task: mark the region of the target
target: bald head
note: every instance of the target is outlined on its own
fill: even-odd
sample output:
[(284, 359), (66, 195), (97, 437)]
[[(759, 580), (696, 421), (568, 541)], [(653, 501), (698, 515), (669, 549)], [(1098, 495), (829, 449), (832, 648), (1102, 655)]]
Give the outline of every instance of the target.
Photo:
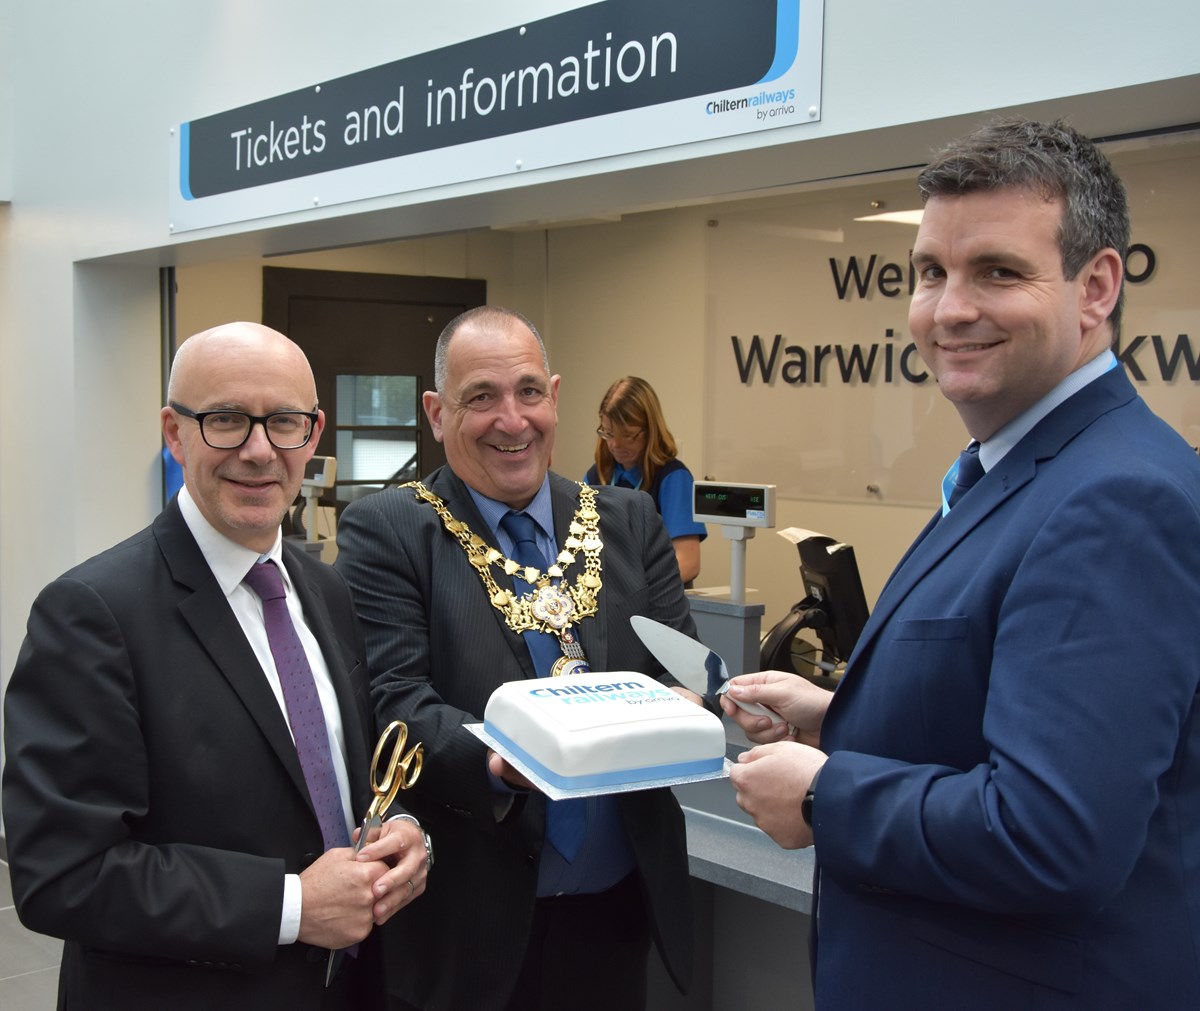
[[(314, 377), (303, 351), (283, 334), (257, 323), (237, 322), (213, 327), (186, 340), (176, 352), (168, 387), (168, 404), (161, 412), (164, 437), (173, 456), (182, 465), (187, 491), (209, 523), (220, 533), (242, 545), (263, 553), (275, 543), (283, 515), (297, 497), (307, 462), (316, 451), (325, 416), (318, 411)], [(231, 449), (213, 448), (204, 437), (200, 416), (216, 413), (245, 414), (256, 420), (283, 413), (316, 417), (308, 443), (293, 449), (279, 449), (269, 439), (265, 423), (252, 422), (243, 444)], [(301, 426), (309, 425), (308, 417), (296, 417)]]
[(302, 350), (282, 333), (258, 323), (242, 321), (222, 324), (200, 332), (184, 341), (177, 350), (172, 365), (168, 387), (168, 401), (178, 401), (188, 396), (188, 384), (196, 373), (200, 373), (225, 359), (232, 364), (247, 354), (270, 356), (276, 359), (281, 367), (296, 370), (297, 377), (306, 376), (312, 392), (311, 404), (303, 409), (311, 410), (316, 408), (316, 390), (310, 366)]

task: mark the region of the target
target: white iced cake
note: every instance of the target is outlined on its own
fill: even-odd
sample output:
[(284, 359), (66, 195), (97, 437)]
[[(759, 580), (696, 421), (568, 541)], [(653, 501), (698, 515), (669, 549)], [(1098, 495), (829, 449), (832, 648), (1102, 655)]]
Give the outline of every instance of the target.
[(609, 672), (564, 675), (560, 677), (507, 682), (494, 691), (485, 709), (484, 731), (549, 783), (561, 789), (588, 789), (720, 772), (725, 754), (725, 733), (719, 718), (641, 673)]

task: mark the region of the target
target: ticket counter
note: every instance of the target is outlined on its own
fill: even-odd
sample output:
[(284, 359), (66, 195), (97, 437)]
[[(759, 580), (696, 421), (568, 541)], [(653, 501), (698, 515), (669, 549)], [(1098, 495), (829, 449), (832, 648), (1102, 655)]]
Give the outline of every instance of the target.
[[(780, 1006), (807, 1011), (813, 1008), (808, 952), (809, 917), (812, 906), (813, 849), (781, 850), (737, 805), (728, 778), (678, 786), (674, 789), (685, 813), (695, 918), (696, 966), (691, 992), (685, 997), (677, 992), (655, 954), (651, 956), (649, 1011), (723, 1011), (731, 1008)], [(733, 759), (750, 744), (735, 725), (726, 720), (729, 757)]]

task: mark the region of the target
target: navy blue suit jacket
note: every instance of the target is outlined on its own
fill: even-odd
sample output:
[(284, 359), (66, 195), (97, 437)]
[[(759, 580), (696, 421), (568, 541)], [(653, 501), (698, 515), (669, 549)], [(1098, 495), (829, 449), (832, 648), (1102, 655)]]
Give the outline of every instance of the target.
[(816, 978), (818, 1008), (1026, 1008), (1137, 1009), (1200, 1007), (1200, 726), (1195, 713), (1200, 674), (1200, 461), (1186, 444), (1147, 409), (1121, 370), (1112, 370), (1058, 407), (1019, 442), (944, 519), (936, 515), (901, 562), (883, 591), (826, 716), (821, 747), (831, 755), (820, 778), (813, 811), (820, 880)]

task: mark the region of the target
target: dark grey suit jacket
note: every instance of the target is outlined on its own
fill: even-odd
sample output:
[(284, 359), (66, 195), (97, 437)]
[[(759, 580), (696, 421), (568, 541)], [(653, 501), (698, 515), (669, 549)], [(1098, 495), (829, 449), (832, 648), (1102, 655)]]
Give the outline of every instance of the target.
[[(339, 526), (338, 566), (352, 587), (367, 643), (378, 720), (405, 719), (413, 739), (424, 742), (426, 759), (422, 777), (404, 801), (433, 833), (438, 859), (422, 902), (398, 915), (385, 931), (390, 989), (411, 1003), (428, 1008), (503, 1008), (523, 960), (534, 904), (546, 806), (540, 793), (524, 797), (498, 825), (485, 766), (486, 746), (461, 726), (481, 720), (490, 694), (502, 682), (537, 676), (526, 645), (491, 605), (480, 579), (432, 507), (419, 501), (412, 489), (391, 489), (348, 506)], [(674, 684), (633, 633), (628, 618), (643, 613), (694, 635), (694, 628), (670, 543), (649, 495), (623, 489), (599, 488), (603, 570), (598, 613), (575, 626), (593, 671), (640, 671)], [(620, 794), (620, 813), (632, 844), (654, 938), (672, 975), (682, 987), (690, 981), (692, 929), (684, 821), (679, 806), (668, 790)], [(486, 538), (489, 533), (464, 484), (445, 466), (425, 481), (455, 515)], [(556, 539), (561, 544), (578, 503), (579, 485), (550, 474)], [(602, 953), (592, 953), (591, 965), (609, 972)], [(511, 589), (511, 580), (497, 572), (497, 582)]]
[[(5, 701), (4, 814), (17, 912), (28, 928), (66, 939), (60, 976), (60, 1008), (103, 1009), (319, 1008), (325, 954), (302, 944), (277, 946), (285, 872), (299, 873), (323, 851), (321, 835), (286, 721), (244, 634), (173, 500), (149, 528), (73, 569), (46, 587), (36, 600)], [(284, 543), (284, 559), (333, 678), (341, 708), (355, 808), (366, 810), (369, 714), (363, 652), (346, 585), (332, 569)]]

